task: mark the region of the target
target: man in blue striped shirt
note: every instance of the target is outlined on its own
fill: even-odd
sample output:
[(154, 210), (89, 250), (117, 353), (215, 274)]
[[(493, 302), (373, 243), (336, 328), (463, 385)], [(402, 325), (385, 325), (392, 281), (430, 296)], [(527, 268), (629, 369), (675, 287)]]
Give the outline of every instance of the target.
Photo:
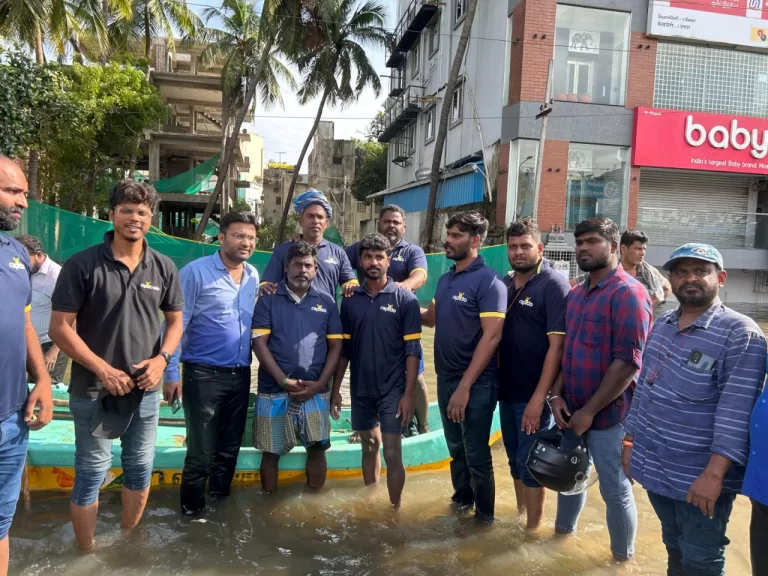
[[(184, 332), (180, 346), (173, 354), (165, 371), (164, 393), (166, 401), (172, 404), (175, 398), (182, 398), (187, 429), (187, 450), (180, 491), (182, 513), (189, 514), (200, 512), (205, 506), (205, 489), (207, 480), (210, 495), (219, 498), (228, 495), (233, 477), (246, 422), (250, 387), (250, 371), (251, 359), (250, 332), (259, 279), (256, 269), (247, 262), (255, 247), (257, 230), (255, 215), (231, 211), (221, 219), (219, 239), (220, 250), (211, 256), (200, 258), (183, 267), (180, 273), (184, 298), (183, 320)], [(182, 386), (178, 365), (179, 356), (184, 365)]]
[(663, 268), (668, 271), (672, 290), (681, 305), (678, 309), (662, 314), (654, 325), (644, 352), (641, 372), (626, 425), (622, 462), (627, 476), (635, 479), (645, 488), (662, 525), (662, 539), (668, 551), (668, 575), (696, 574), (702, 576), (724, 576), (726, 536), (725, 532), (735, 497), (741, 488), (749, 452), (748, 440), (750, 414), (763, 384), (766, 358), (765, 336), (753, 320), (724, 306), (717, 296), (727, 277), (720, 253), (710, 245), (686, 244), (675, 250)]

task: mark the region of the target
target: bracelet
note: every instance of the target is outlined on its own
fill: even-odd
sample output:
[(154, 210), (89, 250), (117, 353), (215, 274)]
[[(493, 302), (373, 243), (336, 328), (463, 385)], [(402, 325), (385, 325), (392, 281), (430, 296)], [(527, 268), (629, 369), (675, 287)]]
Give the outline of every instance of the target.
[(282, 389), (286, 389), (287, 385), (289, 381), (289, 377), (287, 377), (279, 384)]
[(622, 446), (631, 448), (633, 447), (633, 443), (631, 440), (627, 440), (626, 439), (622, 440)]
[(556, 395), (548, 398), (547, 402), (548, 404), (551, 403), (552, 400), (562, 397)]

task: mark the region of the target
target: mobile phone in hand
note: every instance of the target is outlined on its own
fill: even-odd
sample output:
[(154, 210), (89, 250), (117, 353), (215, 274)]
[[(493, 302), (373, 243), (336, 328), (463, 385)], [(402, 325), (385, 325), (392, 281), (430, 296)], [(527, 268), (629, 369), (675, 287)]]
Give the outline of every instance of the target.
[(182, 401), (180, 397), (175, 395), (171, 403), (171, 408), (172, 414), (176, 414), (182, 407)]

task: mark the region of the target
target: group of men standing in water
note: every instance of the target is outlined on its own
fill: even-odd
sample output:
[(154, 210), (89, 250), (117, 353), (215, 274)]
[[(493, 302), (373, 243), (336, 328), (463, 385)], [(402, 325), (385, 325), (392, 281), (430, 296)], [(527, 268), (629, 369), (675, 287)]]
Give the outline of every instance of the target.
[[(174, 410), (183, 404), (187, 428), (187, 450), (181, 490), (181, 510), (190, 516), (204, 511), (207, 500), (228, 496), (246, 422), (252, 350), (260, 361), (252, 443), (262, 451), (261, 480), (264, 491), (276, 491), (280, 458), (297, 445), (305, 446), (307, 485), (316, 490), (325, 483), (331, 418), (340, 418), (342, 380), (349, 366), (353, 429), (360, 435), (364, 483), (378, 483), (383, 449), (391, 504), (400, 506), (405, 482), (401, 438), (415, 416), (420, 433), (427, 431), (427, 400), (423, 379), (422, 326), (435, 327), (435, 369), (443, 430), (451, 457), (452, 501), (457, 508), (474, 509), (478, 520), (489, 523), (494, 517), (495, 485), (489, 440), (494, 410), (499, 401), (502, 432), (520, 509), (532, 530), (540, 525), (546, 494), (526, 470), (525, 461), (536, 431), (558, 425), (585, 438), (600, 482), (613, 555), (619, 562), (633, 558), (637, 518), (631, 482), (642, 483), (660, 521), (671, 574), (724, 574), (725, 531), (735, 495), (742, 491), (753, 499), (753, 574), (767, 574), (759, 543), (768, 532), (768, 452), (758, 427), (768, 425), (764, 393), (766, 342), (755, 322), (721, 304), (717, 292), (727, 279), (722, 256), (711, 245), (687, 244), (674, 251), (665, 265), (670, 282), (642, 261), (646, 237), (637, 231), (620, 232), (606, 217), (584, 220), (574, 230), (577, 264), (588, 275), (573, 287), (547, 264), (537, 224), (527, 217), (512, 223), (505, 234), (512, 273), (502, 279), (479, 256), (489, 222), (478, 212), (460, 212), (447, 221), (444, 249), (454, 266), (440, 278), (429, 308), (421, 309), (413, 293), (428, 279), (424, 251), (404, 240), (405, 214), (397, 205), (383, 208), (377, 230), (346, 250), (322, 239), (333, 210), (324, 195), (312, 189), (294, 200), (303, 233), (275, 250), (262, 278), (247, 262), (256, 245), (257, 222), (252, 214), (230, 213), (221, 220), (218, 253), (192, 262), (178, 272), (171, 261), (148, 247), (145, 238), (158, 198), (151, 186), (125, 179), (109, 194), (113, 229), (100, 244), (75, 255), (64, 264), (51, 299), (50, 339), (74, 361), (69, 400), (76, 435), (75, 480), (70, 506), (78, 545), (87, 550), (94, 544), (99, 489), (112, 462), (112, 439), (122, 439), (123, 528), (138, 524), (148, 498), (159, 410), (158, 386), (164, 375), (163, 394)], [(30, 317), (29, 256), (17, 241), (0, 234), (0, 304), (8, 340), (0, 352), (0, 370), (9, 383), (0, 396), (0, 570), (7, 569), (9, 529), (18, 495), (28, 432), (46, 425), (52, 417), (50, 379)], [(0, 229), (13, 230), (26, 206), (26, 182), (16, 164), (0, 157)], [(555, 531), (574, 533), (587, 493), (558, 497)], [(681, 306), (653, 320), (653, 305), (662, 303), (671, 289)], [(27, 393), (25, 372), (29, 372), (36, 386)], [(342, 288), (341, 307), (335, 301), (337, 286)]]

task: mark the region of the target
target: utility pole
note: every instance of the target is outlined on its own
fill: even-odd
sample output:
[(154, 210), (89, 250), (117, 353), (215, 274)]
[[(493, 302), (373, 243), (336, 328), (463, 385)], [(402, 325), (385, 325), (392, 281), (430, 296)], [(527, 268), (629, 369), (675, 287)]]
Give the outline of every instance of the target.
[(553, 110), (552, 103), (553, 98), (552, 94), (553, 88), (553, 60), (549, 59), (548, 71), (545, 100), (544, 104), (540, 107), (540, 112), (536, 115), (536, 119), (542, 118), (542, 122), (539, 142), (534, 191), (534, 195), (533, 210), (532, 214), (534, 219), (538, 219), (538, 209), (543, 166), (545, 140), (547, 131), (548, 117)]
[(278, 161), (281, 165), (282, 163), (282, 156), (287, 153), (285, 152), (281, 152), (277, 151), (279, 152), (275, 152), (278, 156), (279, 154), (279, 159)]

